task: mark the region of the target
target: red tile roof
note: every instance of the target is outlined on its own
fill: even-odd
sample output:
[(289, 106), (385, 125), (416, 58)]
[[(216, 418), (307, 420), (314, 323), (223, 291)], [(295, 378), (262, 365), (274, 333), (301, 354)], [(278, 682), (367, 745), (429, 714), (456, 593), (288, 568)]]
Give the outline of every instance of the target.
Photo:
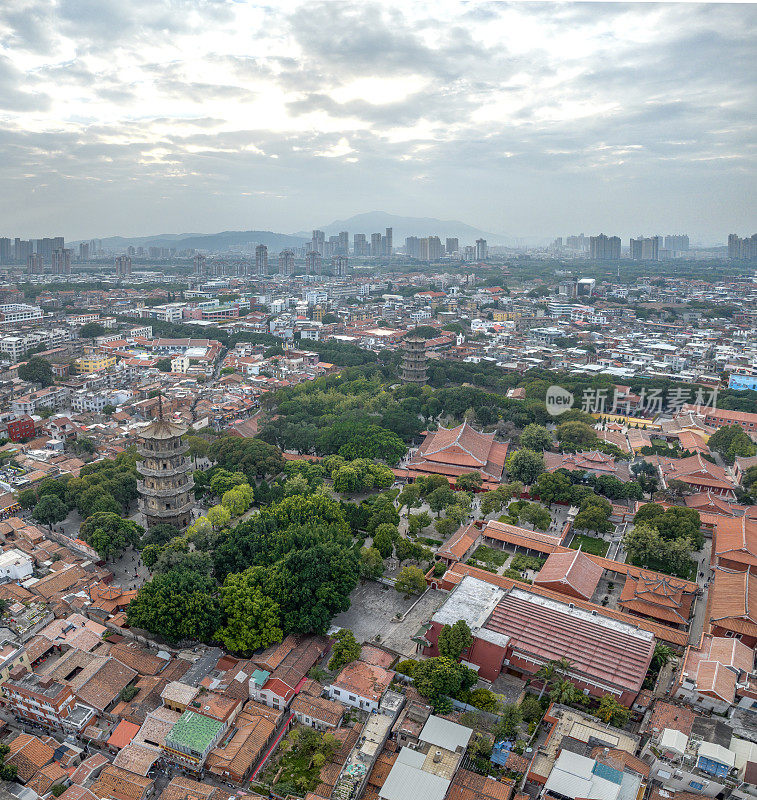
[(652, 636), (643, 637), (601, 622), (601, 617), (596, 622), (573, 613), (565, 599), (557, 603), (541, 601), (530, 593), (513, 589), (501, 600), (486, 623), (486, 628), (509, 637), (514, 654), (545, 661), (566, 657), (572, 662), (571, 673), (577, 678), (585, 676), (592, 680), (636, 692), (640, 690), (654, 651), (655, 641)]
[[(598, 605), (580, 598), (575, 598), (570, 600), (577, 607), (590, 611), (595, 611), (603, 616), (627, 623), (640, 629), (650, 631), (657, 638), (684, 648), (688, 643), (688, 633), (619, 611)], [(444, 583), (448, 585), (456, 585), (464, 576), (469, 575), (504, 588), (510, 588), (515, 587), (529, 591), (541, 596), (557, 600), (561, 602), (566, 602), (566, 597), (545, 587), (535, 585), (531, 586), (509, 578), (491, 573), (485, 570), (461, 563), (457, 563), (451, 566), (444, 575)], [(613, 565), (617, 562), (607, 562)]]

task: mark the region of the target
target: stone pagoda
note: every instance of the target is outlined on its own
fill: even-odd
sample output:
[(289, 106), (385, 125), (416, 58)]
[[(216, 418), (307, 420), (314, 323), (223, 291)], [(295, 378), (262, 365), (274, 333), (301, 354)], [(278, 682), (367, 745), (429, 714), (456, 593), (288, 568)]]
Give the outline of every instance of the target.
[(425, 339), (411, 334), (404, 338), (404, 351), (400, 369), (400, 375), (403, 382), (418, 385), (423, 385), (427, 382), (426, 365), (426, 358)]
[(138, 483), (140, 498), (140, 507), (145, 516), (148, 528), (161, 523), (171, 524), (181, 530), (187, 527), (191, 521), (191, 513), (194, 503), (191, 493), (194, 486), (191, 463), (185, 457), (188, 447), (181, 439), (188, 429), (180, 424), (163, 418), (162, 401), (159, 396), (158, 417), (141, 431), (136, 451), (143, 459), (137, 463), (137, 469), (142, 478)]

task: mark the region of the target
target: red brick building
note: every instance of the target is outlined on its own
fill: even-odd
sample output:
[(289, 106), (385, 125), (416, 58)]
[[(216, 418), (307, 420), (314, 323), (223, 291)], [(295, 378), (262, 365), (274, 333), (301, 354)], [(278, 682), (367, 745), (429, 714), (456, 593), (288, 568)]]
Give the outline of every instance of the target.
[(73, 709), (75, 704), (75, 697), (70, 687), (51, 678), (27, 672), (22, 668), (12, 670), (9, 680), (3, 686), (7, 705), (14, 715), (47, 727), (62, 727), (64, 721)]
[(24, 415), (19, 418), (11, 421), (7, 423), (7, 436), (11, 441), (18, 442), (28, 439), (33, 438), (35, 434), (35, 424), (33, 418), (28, 415)]
[(611, 694), (623, 704), (630, 707), (640, 691), (654, 652), (655, 639), (652, 633), (595, 611), (588, 611), (571, 603), (554, 600), (520, 588), (505, 589), (467, 575), (434, 616), (425, 635), (424, 653), (430, 656), (438, 655), (437, 643), (439, 633), (444, 625), (465, 619), (473, 633), (473, 645), (462, 655), (465, 660), (478, 666), (481, 678), (493, 681), (504, 671), (526, 677), (533, 676), (545, 662), (566, 658), (572, 663), (567, 676), (578, 688), (595, 697)]

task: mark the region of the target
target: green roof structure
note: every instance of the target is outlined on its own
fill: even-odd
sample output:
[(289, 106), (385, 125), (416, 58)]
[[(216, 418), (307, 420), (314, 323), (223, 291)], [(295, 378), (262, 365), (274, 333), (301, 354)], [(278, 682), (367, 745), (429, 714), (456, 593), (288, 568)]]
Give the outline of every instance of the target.
[(172, 729), (166, 738), (166, 746), (178, 750), (187, 749), (199, 754), (204, 754), (214, 743), (224, 725), (222, 721), (211, 718), (190, 710), (186, 710)]

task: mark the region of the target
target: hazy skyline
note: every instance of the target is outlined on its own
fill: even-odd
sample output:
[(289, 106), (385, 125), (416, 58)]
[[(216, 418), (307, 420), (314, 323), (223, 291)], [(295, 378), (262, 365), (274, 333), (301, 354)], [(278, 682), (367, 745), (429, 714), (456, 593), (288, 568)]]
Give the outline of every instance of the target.
[(508, 236), (551, 236), (582, 232), (628, 235), (685, 232), (697, 239), (724, 241), (728, 232), (755, 232), (756, 7), (752, 5), (638, 4), (278, 2), (273, 6), (227, 0), (15, 0), (0, 5), (0, 235), (85, 237), (237, 229), (301, 230), (366, 211), (455, 219)]

